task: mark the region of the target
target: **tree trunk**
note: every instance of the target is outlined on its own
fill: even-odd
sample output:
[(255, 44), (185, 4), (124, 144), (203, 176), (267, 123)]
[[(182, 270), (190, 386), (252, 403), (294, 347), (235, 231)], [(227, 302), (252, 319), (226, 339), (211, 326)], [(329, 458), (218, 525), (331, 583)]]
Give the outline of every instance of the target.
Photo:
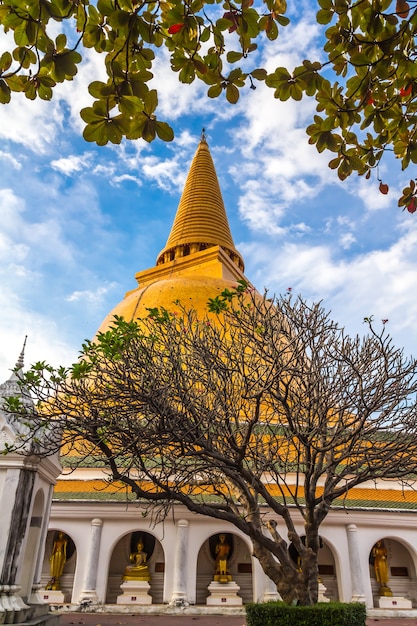
[(275, 559), (268, 549), (254, 541), (254, 555), (259, 561), (266, 575), (276, 584), (277, 590), (284, 602), (288, 604), (296, 603), (302, 605), (311, 605), (317, 602), (318, 598), (318, 572), (317, 555), (310, 549), (305, 549), (301, 559), (301, 569), (294, 563), (289, 555), (280, 562)]

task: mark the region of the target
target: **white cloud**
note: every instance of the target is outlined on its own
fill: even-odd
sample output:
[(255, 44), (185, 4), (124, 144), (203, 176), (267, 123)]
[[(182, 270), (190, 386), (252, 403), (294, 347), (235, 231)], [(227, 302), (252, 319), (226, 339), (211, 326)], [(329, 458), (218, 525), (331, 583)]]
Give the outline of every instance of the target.
[(0, 159), (2, 159), (6, 161), (11, 164), (14, 169), (19, 170), (22, 168), (22, 163), (9, 152), (5, 152), (0, 150)]
[(392, 334), (397, 347), (406, 346), (410, 352), (417, 341), (417, 300), (410, 295), (417, 293), (417, 229), (411, 228), (386, 250), (374, 250), (357, 255), (350, 259), (337, 257), (337, 249), (322, 245), (316, 246), (282, 242), (273, 248), (261, 243), (239, 244), (239, 249), (244, 255), (251, 278), (260, 289), (267, 286), (272, 292), (283, 293), (291, 286), (294, 293), (315, 300), (324, 300), (324, 307), (332, 310), (334, 319), (347, 327), (348, 332), (363, 334), (366, 330), (363, 324), (364, 317), (374, 315), (377, 324), (384, 318), (390, 319), (388, 329)]
[(78, 72), (72, 81), (68, 81), (58, 86), (57, 95), (62, 104), (70, 113), (70, 118), (69, 122), (73, 130), (81, 135), (85, 125), (80, 116), (80, 110), (85, 107), (91, 106), (94, 98), (89, 94), (88, 87), (92, 81), (99, 80), (106, 82), (107, 78), (105, 70), (105, 54), (99, 54), (93, 49), (83, 49), (82, 54), (83, 58), (82, 63), (78, 65)]
[(85, 153), (81, 155), (71, 155), (67, 157), (64, 157), (51, 161), (51, 167), (67, 176), (70, 176), (75, 173), (85, 170), (85, 168), (90, 166), (93, 156), (89, 153)]
[[(77, 311), (72, 315), (61, 293), (69, 283), (81, 286), (87, 282), (97, 281), (89, 267), (83, 267), (83, 250), (81, 238), (87, 226), (89, 241), (94, 236), (94, 247), (100, 248), (107, 237), (99, 232), (102, 220), (96, 206), (96, 200), (89, 187), (80, 183), (73, 186), (68, 194), (57, 184), (41, 182), (30, 172), (28, 177), (14, 181), (21, 194), (10, 188), (0, 189), (0, 312), (0, 375), (4, 381), (8, 376), (8, 372), (14, 365), (25, 335), (29, 335), (26, 364), (42, 358), (54, 364), (68, 364), (76, 358), (78, 347), (84, 336), (92, 336), (99, 321), (90, 310), (87, 322)], [(80, 288), (79, 300), (91, 305), (94, 310), (104, 303), (106, 295), (115, 287), (115, 282), (109, 282), (89, 295)]]
[(354, 191), (362, 201), (366, 209), (372, 212), (381, 211), (391, 206), (396, 203), (396, 198), (400, 197), (400, 192), (401, 188), (400, 185), (391, 185), (389, 194), (382, 194), (379, 190), (379, 183), (374, 177), (372, 182), (361, 177), (354, 186), (355, 187)]
[(143, 173), (146, 178), (155, 182), (161, 189), (168, 190), (172, 189), (173, 186), (178, 189), (182, 188), (186, 175), (177, 156), (172, 157), (174, 158), (163, 160), (153, 157), (147, 157), (142, 160), (142, 165)]
[(348, 232), (347, 232), (343, 234), (342, 234), (339, 240), (340, 242), (341, 247), (347, 250), (348, 249), (357, 241), (355, 237), (352, 233)]
[(0, 106), (0, 137), (4, 140), (10, 140), (18, 144), (22, 144), (36, 153), (46, 153), (57, 138), (59, 130), (63, 121), (63, 112), (56, 99), (48, 102), (38, 99), (33, 101), (28, 99), (21, 93), (12, 93), (13, 105)]
[(11, 188), (0, 189), (0, 222), (3, 230), (8, 231), (15, 231), (20, 226), (20, 215), (24, 210), (24, 203), (22, 199), (16, 196)]
[(0, 297), (1, 318), (0, 335), (0, 377), (1, 383), (8, 378), (11, 370), (15, 365), (25, 336), (28, 335), (25, 362), (26, 366), (40, 360), (45, 360), (54, 365), (68, 365), (77, 359), (77, 350), (63, 339), (60, 324), (46, 314), (35, 314), (26, 303), (13, 294), (2, 290)]
[(285, 232), (284, 229), (278, 226), (281, 217), (284, 213), (284, 206), (276, 199), (272, 198), (262, 181), (257, 181), (252, 179), (242, 186), (244, 191), (240, 196), (239, 201), (239, 213), (253, 231), (260, 231), (272, 234), (277, 234)]
[[(158, 50), (152, 70), (155, 78), (149, 82), (149, 86), (158, 90), (158, 118), (166, 121), (175, 120), (185, 114), (189, 114), (194, 111), (201, 112), (202, 98), (205, 94), (207, 90), (207, 86), (200, 81), (196, 80), (190, 84), (182, 84), (178, 79), (178, 73), (172, 71), (170, 64), (170, 58), (169, 51), (165, 48)], [(211, 107), (207, 101), (203, 103), (204, 109)]]
[(101, 305), (104, 299), (108, 292), (112, 290), (118, 286), (116, 282), (111, 282), (97, 288), (98, 289), (92, 290), (74, 291), (64, 299), (69, 302), (83, 301), (88, 302), (94, 305)]
[[(74, 79), (58, 85), (54, 88), (53, 98), (48, 102), (40, 99), (30, 100), (21, 93), (12, 93), (12, 105), (0, 106), (0, 137), (5, 140), (9, 140), (21, 145), (38, 154), (47, 154), (53, 149), (57, 142), (62, 141), (64, 120), (69, 110), (70, 114), (70, 120), (65, 120), (66, 124), (70, 124), (72, 128), (81, 134), (84, 124), (79, 115), (81, 108), (91, 105), (92, 99), (88, 92), (88, 85), (93, 80), (105, 79), (104, 56), (98, 54), (93, 50), (83, 49), (83, 62), (78, 67), (78, 72)], [(14, 45), (9, 43), (0, 32), (0, 42), (4, 42), (4, 47)]]
[(136, 184), (140, 187), (141, 187), (143, 183), (142, 182), (139, 178), (132, 175), (126, 174), (124, 174), (119, 176), (115, 176), (112, 180), (112, 184), (117, 185), (126, 181), (134, 182)]

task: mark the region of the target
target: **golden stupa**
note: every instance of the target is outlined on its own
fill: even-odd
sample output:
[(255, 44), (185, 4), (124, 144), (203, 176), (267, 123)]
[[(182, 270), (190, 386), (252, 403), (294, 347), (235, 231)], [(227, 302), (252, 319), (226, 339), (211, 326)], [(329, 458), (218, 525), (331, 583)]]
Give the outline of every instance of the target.
[[(139, 286), (126, 294), (125, 298), (111, 311), (101, 324), (99, 331), (107, 331), (116, 314), (129, 321), (149, 316), (148, 308), (161, 307), (174, 312), (177, 300), (201, 314), (206, 312), (209, 298), (213, 298), (225, 289), (235, 287), (238, 280), (245, 280), (243, 259), (235, 247), (231, 233), (215, 169), (206, 140), (203, 134), (194, 157), (166, 245), (157, 257), (156, 266), (135, 274)], [(69, 472), (60, 476), (54, 489), (54, 499), (58, 501), (73, 500), (101, 501), (126, 500), (126, 491), (113, 483), (104, 487), (100, 468), (91, 468), (91, 472), (80, 475), (76, 472)], [(389, 484), (376, 488), (367, 484), (352, 489), (335, 503), (345, 508), (394, 509), (417, 509), (417, 492), (411, 489), (406, 491), (406, 499), (402, 489), (393, 488)], [(273, 495), (281, 496), (284, 488), (270, 483), (269, 488)], [(73, 449), (68, 456), (78, 454)]]
[(191, 165), (170, 234), (163, 250), (159, 253), (155, 267), (137, 273), (135, 277), (139, 287), (127, 293), (125, 297), (107, 316), (98, 331), (105, 331), (109, 326), (116, 315), (130, 321), (147, 316), (149, 308), (160, 307), (171, 311), (175, 310), (175, 302), (179, 301), (182, 305), (193, 308), (200, 313), (206, 310), (208, 299), (220, 294), (225, 288), (236, 286), (238, 280), (245, 280), (243, 259), (235, 247), (231, 233), (215, 168), (204, 134), (203, 134)]

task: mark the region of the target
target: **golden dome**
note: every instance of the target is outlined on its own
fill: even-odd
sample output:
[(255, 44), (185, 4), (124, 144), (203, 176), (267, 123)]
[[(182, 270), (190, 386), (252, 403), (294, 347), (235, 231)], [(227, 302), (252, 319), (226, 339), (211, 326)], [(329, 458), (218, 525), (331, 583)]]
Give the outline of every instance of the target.
[(115, 316), (119, 316), (129, 321), (147, 317), (149, 313), (148, 309), (156, 307), (162, 308), (172, 313), (179, 312), (179, 302), (188, 309), (192, 308), (201, 316), (206, 315), (208, 300), (217, 296), (226, 288), (232, 289), (236, 285), (236, 281), (227, 280), (219, 278), (202, 278), (178, 277), (155, 282), (141, 289), (135, 290), (126, 296), (124, 300), (118, 304), (104, 320), (99, 330), (103, 332), (108, 329)]

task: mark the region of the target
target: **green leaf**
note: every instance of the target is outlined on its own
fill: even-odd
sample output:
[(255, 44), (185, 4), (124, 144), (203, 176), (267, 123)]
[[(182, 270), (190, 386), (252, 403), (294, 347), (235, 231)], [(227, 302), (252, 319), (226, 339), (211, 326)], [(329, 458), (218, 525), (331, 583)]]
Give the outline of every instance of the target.
[(239, 100), (239, 89), (233, 84), (229, 83), (226, 87), (226, 98), (229, 103), (234, 104)]
[(290, 24), (290, 20), (288, 17), (281, 15), (276, 15), (276, 20), (280, 25), (284, 27)]
[(163, 122), (157, 121), (155, 125), (156, 133), (159, 138), (160, 139), (164, 141), (169, 142), (173, 140), (174, 138), (174, 133), (172, 129), (167, 123)]
[(94, 142), (102, 146), (107, 144), (108, 140), (105, 120), (98, 122), (92, 122), (86, 126), (83, 132), (83, 136), (86, 141), (90, 142)]
[(213, 98), (217, 98), (221, 94), (223, 90), (222, 86), (220, 83), (213, 85), (208, 89), (207, 93), (208, 97)]
[(334, 13), (332, 10), (326, 9), (322, 9), (317, 12), (316, 17), (318, 24), (325, 25), (331, 22), (332, 18), (333, 20)]
[(233, 27), (233, 22), (230, 20), (222, 18), (221, 18), (216, 21), (216, 29), (218, 29), (220, 31), (228, 30), (232, 25)]
[(158, 100), (157, 91), (155, 90), (150, 90), (144, 97), (144, 109), (146, 113), (148, 116), (153, 114), (158, 104)]
[(337, 157), (337, 158), (331, 160), (328, 165), (330, 169), (337, 169), (339, 166), (341, 161), (341, 157)]
[(227, 61), (230, 63), (234, 63), (241, 60), (243, 56), (243, 54), (242, 52), (230, 51), (227, 54)]
[(90, 94), (91, 95), (95, 98), (99, 98), (103, 96), (104, 95), (103, 90), (107, 87), (106, 83), (104, 83), (100, 81), (94, 81), (88, 86), (88, 90)]
[(142, 135), (143, 139), (149, 143), (153, 141), (155, 139), (156, 127), (156, 120), (152, 119), (148, 119), (145, 123), (143, 128)]
[(277, 39), (278, 35), (278, 28), (276, 23), (274, 19), (270, 18), (266, 27), (265, 30), (267, 38), (271, 41), (275, 41)]
[(27, 81), (24, 85), (23, 91), (24, 91), (26, 98), (30, 99), (31, 100), (35, 100), (37, 95), (36, 83), (33, 79), (31, 80), (27, 80)]
[(265, 69), (259, 68), (261, 69), (256, 69), (250, 72), (250, 74), (254, 79), (259, 80), (265, 80), (267, 76), (267, 72)]
[(98, 0), (97, 5), (97, 9), (102, 15), (107, 16), (111, 14), (115, 9), (115, 5), (114, 0)]
[(144, 107), (143, 101), (139, 98), (135, 96), (122, 96), (119, 101), (119, 107), (121, 112), (131, 117), (132, 117), (143, 111)]
[(9, 87), (11, 91), (18, 92), (24, 91), (24, 88), (28, 80), (26, 77), (16, 75), (12, 75), (4, 78), (5, 81)]
[(81, 110), (80, 113), (81, 118), (88, 124), (91, 123), (97, 123), (95, 122), (106, 120), (107, 116), (106, 111), (102, 112), (98, 111), (93, 107), (86, 107)]
[(12, 63), (13, 59), (11, 55), (7, 50), (6, 52), (5, 52), (1, 55), (0, 60), (0, 72), (4, 72), (8, 70)]
[(65, 48), (67, 43), (67, 39), (65, 35), (66, 34), (59, 34), (56, 38), (56, 48), (58, 52), (62, 52)]
[(180, 82), (187, 84), (189, 84), (193, 82), (195, 78), (195, 68), (193, 62), (190, 60), (186, 62), (182, 68), (179, 73), (179, 78)]
[(120, 28), (123, 29), (129, 24), (130, 14), (129, 12), (120, 10), (114, 10), (108, 17), (108, 22), (111, 27), (116, 30)]
[(35, 53), (32, 49), (25, 47), (16, 47), (13, 52), (13, 57), (22, 67), (26, 69), (30, 67), (30, 65), (37, 63), (37, 57)]
[(2, 104), (6, 104), (10, 102), (11, 96), (11, 91), (5, 80), (1, 79), (0, 80), (0, 103)]

